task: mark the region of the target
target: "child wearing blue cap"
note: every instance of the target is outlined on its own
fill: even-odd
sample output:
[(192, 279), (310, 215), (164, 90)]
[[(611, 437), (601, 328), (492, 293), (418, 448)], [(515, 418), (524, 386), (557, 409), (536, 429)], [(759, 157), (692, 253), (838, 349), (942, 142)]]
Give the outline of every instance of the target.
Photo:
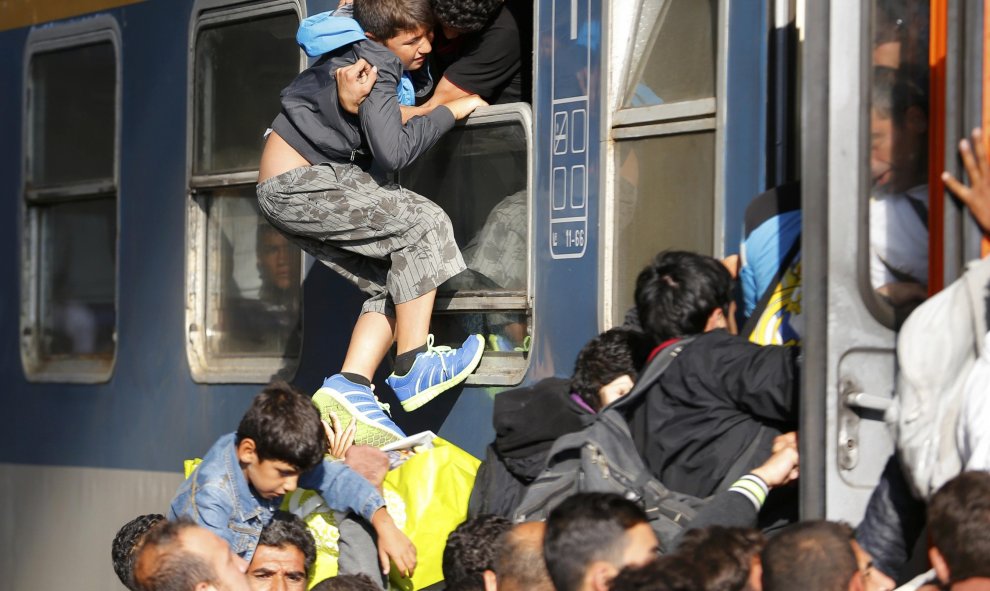
[[(429, 148), (459, 120), (486, 102), (474, 95), (460, 98), (403, 122), (398, 95), (403, 71), (413, 72), (422, 68), (431, 49), (433, 15), (429, 0), (354, 0), (354, 20), (320, 15), (341, 20), (302, 28), (300, 39), (309, 52), (324, 52), (314, 64), (299, 75), (281, 94), (281, 110), (271, 126), (261, 161), (257, 191), (261, 212), (277, 230), (370, 295), (358, 317), (340, 373), (327, 379), (315, 399), (325, 417), (332, 412), (345, 424), (353, 418), (357, 424), (356, 443), (385, 444), (405, 436), (383, 411), (371, 389), (371, 378), (394, 341), (398, 350), (393, 372), (386, 380), (406, 410), (414, 410), (466, 379), (480, 361), (484, 342), (481, 335), (471, 335), (460, 348), (434, 347), (429, 327), (437, 286), (466, 268), (448, 217), (437, 204), (392, 182), (393, 175)], [(355, 109), (344, 109), (346, 88), (338, 87), (335, 71), (363, 60), (375, 68), (372, 88)]]

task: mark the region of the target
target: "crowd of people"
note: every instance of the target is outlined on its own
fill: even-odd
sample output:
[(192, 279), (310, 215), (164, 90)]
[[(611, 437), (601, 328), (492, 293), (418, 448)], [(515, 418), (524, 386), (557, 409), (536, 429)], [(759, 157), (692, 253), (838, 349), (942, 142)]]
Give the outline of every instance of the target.
[[(636, 279), (635, 304), (624, 325), (597, 336), (581, 350), (570, 378), (550, 378), (496, 396), (493, 419), (496, 435), (478, 472), (464, 521), (445, 538), (442, 587), (453, 591), (886, 590), (924, 569), (907, 562), (925, 525), (927, 566), (910, 588), (990, 589), (990, 473), (989, 445), (972, 429), (964, 470), (927, 496), (910, 490), (897, 455), (891, 460), (860, 529), (825, 521), (799, 521), (797, 509), (800, 328), (794, 308), (768, 311), (769, 322), (736, 326), (734, 280), (740, 280), (745, 317), (761, 319), (767, 291), (799, 285), (799, 191), (786, 185), (756, 199), (748, 215), (744, 258), (723, 261), (692, 252), (662, 251)], [(408, 579), (416, 570), (419, 550), (393, 516), (382, 484), (398, 457), (381, 449), (408, 439), (375, 397), (371, 380), (393, 342), (398, 352), (387, 383), (406, 410), (414, 410), (463, 381), (479, 364), (485, 339), (472, 334), (459, 349), (435, 346), (428, 328), (438, 285), (467, 269), (446, 214), (436, 204), (393, 183), (390, 174), (413, 161), (479, 105), (528, 99), (529, 8), (511, 0), (353, 0), (343, 0), (337, 11), (308, 18), (300, 29), (299, 42), (316, 61), (286, 88), (261, 160), (258, 189), (259, 208), (272, 228), (369, 294), (339, 371), (311, 399), (284, 382), (273, 382), (256, 396), (234, 432), (221, 436), (182, 483), (165, 514), (142, 515), (122, 526), (112, 545), (113, 566), (123, 584), (134, 590), (386, 589), (394, 579)], [(871, 221), (890, 229), (895, 219), (927, 231), (921, 186), (926, 101), (909, 69), (910, 45), (899, 46), (893, 67), (888, 44), (904, 40), (893, 33), (878, 46), (873, 106), (874, 139), (897, 132), (902, 148), (885, 169), (874, 157), (877, 192), (871, 200)], [(906, 315), (924, 299), (927, 264), (874, 231), (870, 273), (875, 289)], [(990, 230), (990, 167), (979, 131), (959, 147), (972, 185), (943, 177), (985, 230)], [(310, 524), (286, 509), (285, 500), (299, 488), (317, 492), (336, 528), (333, 576), (317, 577), (315, 565), (323, 549)], [(771, 218), (777, 256), (761, 259)]]

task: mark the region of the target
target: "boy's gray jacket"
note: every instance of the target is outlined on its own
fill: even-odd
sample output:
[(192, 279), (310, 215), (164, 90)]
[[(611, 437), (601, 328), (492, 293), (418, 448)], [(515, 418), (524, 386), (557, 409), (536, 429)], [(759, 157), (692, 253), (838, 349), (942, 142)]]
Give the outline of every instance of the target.
[[(281, 111), (272, 124), (272, 129), (312, 164), (331, 161), (338, 162), (373, 159), (377, 168), (387, 172), (394, 172), (408, 165), (431, 146), (455, 124), (454, 116), (448, 108), (441, 106), (424, 116), (414, 117), (403, 126), (396, 91), (403, 70), (399, 59), (382, 45), (371, 41), (358, 41), (323, 56), (314, 65), (300, 73), (281, 94)], [(378, 68), (378, 77), (370, 93), (361, 104), (357, 116), (348, 113), (340, 106), (334, 73), (337, 69), (355, 63), (360, 57)]]
[[(220, 438), (207, 453), (197, 468), (180, 486), (170, 504), (169, 519), (185, 516), (216, 534), (227, 542), (235, 553), (250, 561), (257, 546), (261, 531), (272, 519), (273, 512), (279, 508), (283, 498), (265, 499), (254, 494), (238, 462), (236, 451), (236, 433), (230, 433)], [(361, 516), (370, 523), (372, 515), (386, 503), (369, 482), (341, 462), (324, 461), (299, 477), (298, 487), (319, 492), (330, 508), (339, 511), (350, 511)]]

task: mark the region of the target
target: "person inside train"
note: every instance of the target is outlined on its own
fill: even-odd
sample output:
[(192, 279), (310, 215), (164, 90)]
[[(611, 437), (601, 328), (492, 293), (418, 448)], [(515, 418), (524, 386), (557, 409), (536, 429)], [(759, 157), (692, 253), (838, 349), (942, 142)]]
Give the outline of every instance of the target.
[[(434, 347), (429, 328), (437, 286), (465, 269), (448, 216), (434, 202), (399, 187), (388, 175), (408, 165), (484, 101), (473, 94), (434, 108), (429, 114), (402, 122), (397, 93), (401, 71), (422, 68), (431, 49), (429, 38), (434, 16), (427, 0), (357, 0), (354, 5), (356, 26), (335, 37), (340, 44), (299, 75), (282, 93), (282, 109), (272, 124), (261, 159), (257, 191), (260, 209), (267, 220), (295, 243), (370, 295), (358, 317), (341, 370), (323, 383), (344, 423), (352, 417), (387, 439), (398, 440), (405, 435), (377, 403), (370, 381), (394, 341), (398, 349), (393, 371), (386, 381), (406, 410), (414, 410), (466, 379), (480, 361), (484, 346), (481, 335), (470, 335), (461, 348)], [(355, 64), (361, 58), (376, 68), (375, 82), (354, 115), (345, 111), (329, 69)]]
[(512, 528), (512, 523), (504, 517), (488, 514), (482, 514), (468, 519), (459, 525), (448, 535), (443, 553), (442, 568), (445, 587), (448, 591), (485, 591), (485, 578), (494, 576), (496, 555), (502, 544), (502, 536)]
[(158, 514), (145, 514), (132, 519), (121, 527), (113, 539), (111, 552), (114, 571), (123, 585), (132, 591), (139, 591), (133, 578), (134, 564), (138, 553), (148, 532), (167, 520), (164, 515)]
[(848, 525), (824, 521), (806, 521), (789, 527), (770, 539), (761, 554), (763, 591), (791, 591), (797, 589), (813, 591), (863, 591), (863, 579), (852, 545), (852, 530)]
[(228, 591), (250, 591), (245, 574), (247, 567), (247, 561), (233, 552), (226, 542), (208, 529), (197, 525), (189, 519), (182, 518), (171, 521), (165, 521), (148, 532), (135, 560), (134, 581), (140, 591), (168, 591), (179, 589), (186, 591), (221, 589)]
[(399, 530), (386, 510), (384, 500), (374, 486), (344, 463), (323, 459), (327, 449), (326, 432), (318, 411), (309, 399), (284, 382), (274, 382), (255, 397), (235, 432), (220, 437), (195, 470), (180, 486), (170, 504), (169, 518), (187, 517), (226, 541), (238, 556), (250, 561), (255, 552), (262, 528), (270, 522), (284, 495), (299, 487), (317, 491), (331, 508), (357, 515), (371, 525), (377, 538), (377, 553), (369, 534), (367, 541), (355, 540), (352, 545), (365, 548), (368, 555), (378, 554), (381, 574), (387, 574), (393, 561), (398, 573), (407, 577), (416, 567), (416, 550), (410, 540)]
[(887, 299), (898, 313), (898, 319), (904, 319), (927, 295), (928, 273), (928, 215), (927, 148), (928, 128), (927, 69), (903, 64), (897, 69), (874, 67), (871, 113), (871, 171), (872, 187), (869, 205), (870, 233), (870, 282), (877, 293)]
[[(642, 398), (625, 411), (637, 448), (653, 474), (670, 489), (700, 497), (710, 496), (755, 467), (772, 454), (777, 436), (796, 430), (799, 394), (799, 348), (773, 345), (761, 346), (727, 332), (729, 307), (732, 299), (730, 274), (722, 262), (709, 256), (679, 251), (662, 252), (638, 275), (635, 293), (637, 315), (642, 328), (656, 345), (664, 347), (687, 337), (692, 338)], [(797, 507), (793, 486), (774, 489), (760, 515), (763, 528), (778, 520), (794, 521)], [(662, 350), (651, 363), (661, 360)]]
[(635, 503), (617, 494), (607, 493), (579, 493), (566, 499), (552, 511), (547, 519), (543, 545), (544, 557), (548, 571), (557, 591), (607, 591), (612, 578), (623, 568), (630, 565), (644, 565), (659, 553), (659, 542), (644, 511)]
[(305, 591), (307, 587), (308, 577), (316, 557), (316, 547), (315, 540), (304, 522), (293, 514), (282, 511), (276, 511), (271, 520), (262, 530), (256, 550), (248, 566), (247, 573), (248, 581), (251, 591)]

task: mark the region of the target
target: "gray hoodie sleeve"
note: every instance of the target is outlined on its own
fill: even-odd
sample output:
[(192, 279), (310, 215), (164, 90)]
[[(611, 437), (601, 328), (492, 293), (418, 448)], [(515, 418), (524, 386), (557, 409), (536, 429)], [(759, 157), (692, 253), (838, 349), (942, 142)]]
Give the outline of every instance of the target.
[[(370, 63), (378, 67), (378, 78), (370, 93), (358, 109), (362, 134), (366, 140), (376, 164), (386, 171), (394, 172), (410, 164), (420, 155), (435, 144), (442, 135), (453, 127), (455, 120), (451, 111), (445, 106), (436, 107), (429, 115), (413, 117), (403, 126), (397, 94), (401, 65), (388, 50), (380, 46), (365, 52), (363, 46), (357, 56), (363, 57)], [(383, 59), (383, 52), (387, 53), (389, 59)], [(371, 43), (361, 43), (368, 47)]]

